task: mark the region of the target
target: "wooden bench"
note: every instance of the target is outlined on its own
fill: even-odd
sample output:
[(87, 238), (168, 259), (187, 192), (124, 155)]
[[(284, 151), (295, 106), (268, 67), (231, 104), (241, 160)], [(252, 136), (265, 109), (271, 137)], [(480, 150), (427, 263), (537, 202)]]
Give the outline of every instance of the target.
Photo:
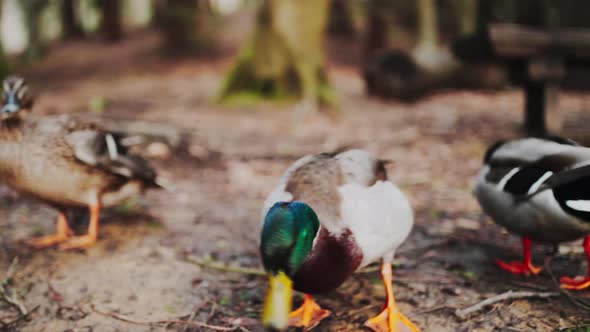
[(458, 58), (465, 62), (489, 62), (502, 63), (508, 66), (509, 75), (512, 82), (523, 86), (525, 94), (525, 107), (524, 128), (530, 135), (542, 136), (548, 133), (560, 133), (562, 125), (561, 115), (557, 112), (557, 100), (559, 89), (559, 83), (567, 74), (567, 70), (573, 65), (590, 65), (590, 30), (584, 29), (543, 29), (514, 24), (489, 24), (485, 30), (457, 39), (452, 46), (453, 52)]

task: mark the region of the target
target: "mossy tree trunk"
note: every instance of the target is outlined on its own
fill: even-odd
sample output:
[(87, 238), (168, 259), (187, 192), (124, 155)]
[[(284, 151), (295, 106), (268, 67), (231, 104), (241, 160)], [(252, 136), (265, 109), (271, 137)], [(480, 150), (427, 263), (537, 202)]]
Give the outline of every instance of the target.
[(455, 0), (456, 11), (459, 22), (459, 34), (466, 34), (473, 33), (477, 29), (478, 19), (478, 0)]
[(165, 51), (170, 55), (183, 55), (200, 53), (211, 48), (213, 30), (209, 26), (211, 22), (211, 9), (208, 0), (169, 0), (164, 2), (160, 0), (156, 2), (154, 21), (156, 27), (161, 33)]
[(62, 21), (63, 39), (73, 39), (80, 38), (84, 36), (84, 32), (78, 18), (77, 12), (77, 8), (78, 2), (73, 0), (62, 0), (60, 5), (61, 23)]
[(260, 8), (251, 38), (243, 48), (233, 68), (229, 73), (220, 94), (221, 101), (243, 100), (244, 96), (248, 101), (254, 98), (302, 98), (303, 104), (311, 105), (314, 110), (320, 102), (332, 103), (333, 99), (323, 67), (323, 43), (330, 5), (329, 0), (265, 0)]
[(438, 19), (435, 0), (417, 0), (419, 20), (419, 29), (418, 33), (419, 47), (432, 48), (437, 48), (439, 44), (438, 27)]
[(115, 42), (119, 41), (122, 37), (123, 33), (122, 28), (122, 4), (120, 0), (100, 0), (100, 4), (102, 15), (100, 26), (100, 30), (104, 39), (110, 42)]
[(40, 21), (42, 12), (50, 2), (47, 0), (29, 0), (27, 1), (18, 1), (24, 13), (25, 25), (27, 29), (28, 40), (27, 44), (27, 48), (25, 51), (25, 57), (27, 61), (33, 61), (42, 57), (46, 51), (41, 38)]
[(456, 65), (448, 49), (441, 47), (439, 35), (438, 14), (435, 0), (417, 0), (417, 11), (419, 24), (418, 31), (418, 40), (416, 48), (414, 49), (413, 56), (416, 63), (427, 70), (432, 73), (445, 75), (454, 69)]

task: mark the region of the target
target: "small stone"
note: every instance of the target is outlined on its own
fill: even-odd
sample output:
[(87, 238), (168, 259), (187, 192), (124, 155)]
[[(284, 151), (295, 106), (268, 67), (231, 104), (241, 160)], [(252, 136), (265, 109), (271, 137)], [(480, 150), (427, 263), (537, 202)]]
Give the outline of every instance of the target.
[(197, 158), (201, 160), (205, 160), (208, 159), (209, 155), (209, 151), (205, 148), (201, 146), (194, 144), (189, 147), (189, 151), (190, 155)]
[(146, 153), (148, 157), (160, 159), (166, 159), (170, 157), (171, 153), (170, 147), (166, 144), (161, 142), (153, 142), (148, 145), (146, 149)]
[(456, 221), (456, 227), (461, 228), (469, 230), (478, 230), (480, 227), (480, 223), (477, 221), (465, 218), (461, 218)]

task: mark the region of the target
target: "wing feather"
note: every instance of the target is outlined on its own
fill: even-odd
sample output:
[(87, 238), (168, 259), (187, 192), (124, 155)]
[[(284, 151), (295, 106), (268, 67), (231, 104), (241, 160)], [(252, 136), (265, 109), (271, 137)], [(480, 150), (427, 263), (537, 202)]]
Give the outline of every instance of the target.
[(116, 134), (95, 129), (89, 128), (88, 129), (74, 130), (66, 135), (66, 141), (72, 148), (75, 156), (77, 160), (90, 166), (95, 167), (116, 175), (131, 179), (139, 179), (151, 184), (156, 185), (156, 173), (149, 165), (145, 159), (135, 155), (129, 154), (126, 148), (120, 142), (121, 136)]

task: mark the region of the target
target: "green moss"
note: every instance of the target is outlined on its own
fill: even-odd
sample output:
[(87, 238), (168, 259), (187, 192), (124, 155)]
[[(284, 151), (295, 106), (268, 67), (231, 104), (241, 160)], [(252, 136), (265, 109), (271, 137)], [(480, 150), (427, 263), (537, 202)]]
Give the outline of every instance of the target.
[(90, 104), (90, 109), (92, 112), (101, 114), (102, 113), (107, 109), (109, 104), (109, 100), (106, 97), (102, 96), (94, 96), (90, 101), (89, 106)]
[(318, 96), (318, 98), (320, 102), (329, 106), (337, 106), (338, 104), (338, 99), (337, 95), (335, 91), (332, 87), (333, 86), (329, 85), (327, 81), (322, 81), (322, 82), (319, 87)]
[[(327, 10), (317, 10), (328, 6), (327, 2), (318, 7), (316, 1), (307, 1), (299, 3), (295, 8), (279, 3), (273, 3), (264, 1), (257, 16), (257, 24), (249, 40), (241, 50), (234, 64), (223, 82), (219, 93), (216, 99), (218, 103), (237, 105), (249, 105), (265, 101), (285, 101), (289, 102), (299, 100), (304, 97), (312, 98), (325, 105), (335, 106), (337, 102), (336, 94), (329, 84), (324, 72), (321, 68), (321, 42)], [(284, 22), (273, 22), (272, 17), (278, 12), (291, 9), (296, 10), (302, 15), (310, 17), (314, 23), (309, 26), (294, 28)], [(289, 20), (300, 16), (290, 15)]]

